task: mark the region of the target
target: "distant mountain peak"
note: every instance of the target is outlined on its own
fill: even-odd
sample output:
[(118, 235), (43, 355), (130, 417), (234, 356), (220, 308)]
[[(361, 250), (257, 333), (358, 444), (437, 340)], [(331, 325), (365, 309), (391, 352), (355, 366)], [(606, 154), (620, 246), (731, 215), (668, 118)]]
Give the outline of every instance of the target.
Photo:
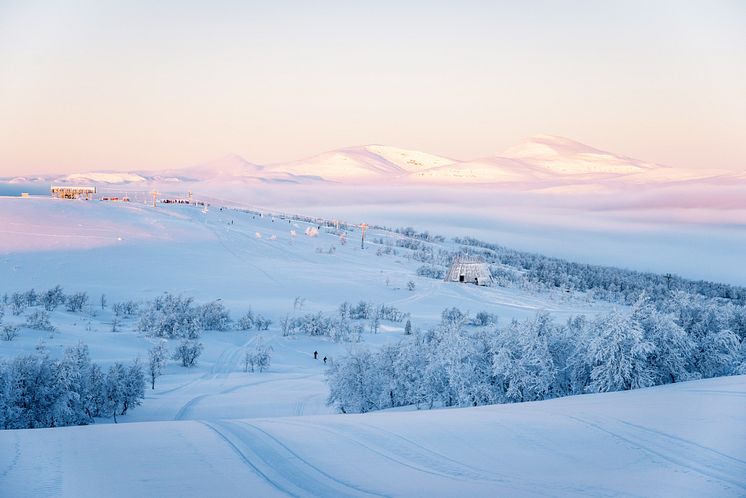
[(545, 134), (539, 134), (524, 140), (518, 144), (504, 151), (500, 156), (521, 161), (529, 165), (542, 168), (550, 172), (562, 174), (629, 174), (638, 173), (658, 167), (657, 165), (594, 148), (579, 142), (563, 137)]

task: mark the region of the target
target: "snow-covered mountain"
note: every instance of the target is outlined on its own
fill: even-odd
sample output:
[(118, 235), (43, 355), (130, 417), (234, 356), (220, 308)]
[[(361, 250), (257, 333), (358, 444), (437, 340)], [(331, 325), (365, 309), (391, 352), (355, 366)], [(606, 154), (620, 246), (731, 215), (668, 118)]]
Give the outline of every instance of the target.
[(613, 174), (617, 175), (639, 173), (659, 168), (658, 165), (600, 150), (594, 148), (569, 139), (550, 135), (538, 135), (525, 140), (519, 144), (509, 148), (503, 152), (501, 156), (519, 161), (525, 164), (545, 169), (546, 171), (562, 175), (607, 174)]
[(408, 174), (455, 162), (450, 159), (421, 152), (379, 145), (368, 145), (366, 146), (350, 147), (330, 151), (305, 159), (272, 165), (269, 171), (289, 173), (300, 176), (313, 176), (337, 182), (400, 178)]
[(235, 154), (183, 168), (154, 171), (140, 170), (129, 172), (98, 171), (57, 176), (26, 177), (42, 182), (85, 183), (116, 185), (158, 183), (196, 183), (240, 185), (246, 183), (309, 183), (328, 182), (337, 184), (458, 185), (481, 184), (516, 186), (530, 190), (562, 187), (563, 191), (574, 192), (578, 190), (566, 186), (582, 186), (581, 190), (603, 192), (635, 185), (661, 185), (675, 183), (709, 182), (743, 183), (746, 177), (729, 171), (688, 171), (652, 163), (599, 149), (565, 138), (549, 135), (536, 135), (494, 156), (467, 160), (457, 160), (424, 152), (382, 145), (369, 145), (341, 148), (303, 159), (266, 165), (253, 163)]

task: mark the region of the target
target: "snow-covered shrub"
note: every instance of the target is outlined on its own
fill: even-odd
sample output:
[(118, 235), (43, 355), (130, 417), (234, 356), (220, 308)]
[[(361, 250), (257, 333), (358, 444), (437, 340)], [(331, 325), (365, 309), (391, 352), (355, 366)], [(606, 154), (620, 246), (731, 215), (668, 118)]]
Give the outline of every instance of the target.
[(125, 318), (129, 318), (135, 316), (139, 311), (139, 305), (136, 301), (128, 300), (130, 301), (119, 302), (112, 305), (112, 310), (117, 317)]
[(244, 357), (244, 371), (247, 372), (249, 371), (254, 372), (257, 367), (261, 373), (262, 372), (270, 367), (272, 347), (260, 344), (252, 351), (246, 351)]
[(183, 339), (175, 349), (172, 358), (175, 360), (180, 361), (182, 366), (188, 368), (196, 365), (197, 359), (201, 354), (204, 346), (199, 342), (195, 340)]
[(471, 325), (478, 326), (486, 326), (496, 324), (498, 320), (498, 317), (485, 311), (479, 311), (475, 316), (470, 322)]
[(304, 232), (306, 236), (313, 237), (317, 237), (319, 232), (317, 228), (315, 227), (307, 227)]
[(4, 341), (11, 341), (17, 337), (19, 328), (15, 325), (11, 324), (6, 324), (1, 326), (0, 333), (0, 338)]
[(27, 306), (30, 307), (36, 306), (38, 303), (39, 296), (38, 295), (34, 289), (30, 289), (23, 294)]
[(407, 282), (407, 289), (410, 291), (414, 291), (416, 287), (416, 285), (414, 281), (411, 280)]
[(148, 304), (142, 312), (137, 327), (138, 331), (142, 332), (149, 336), (169, 338), (175, 338), (180, 337), (194, 340), (200, 336), (200, 322), (195, 309), (192, 305), (192, 299), (166, 294), (158, 297)]
[(66, 310), (69, 312), (79, 312), (83, 311), (83, 308), (88, 304), (89, 298), (86, 292), (78, 292), (68, 296), (67, 297), (65, 302), (66, 306)]
[(446, 272), (445, 268), (437, 266), (427, 264), (421, 266), (416, 270), (416, 274), (424, 277), (442, 280), (445, 278), (445, 274)]
[(13, 315), (21, 315), (25, 311), (28, 306), (27, 301), (23, 293), (15, 292), (11, 295), (10, 302), (11, 311)]
[(196, 313), (202, 329), (207, 330), (213, 330), (224, 331), (229, 329), (231, 321), (229, 312), (220, 301), (215, 301), (196, 307)]
[(65, 303), (65, 296), (61, 286), (58, 285), (53, 288), (48, 290), (41, 295), (39, 300), (46, 311), (53, 311), (59, 306)]
[(247, 331), (253, 329), (255, 321), (255, 317), (251, 309), (249, 309), (236, 323), (236, 327), (238, 330)]
[(392, 306), (388, 306), (383, 304), (376, 308), (375, 313), (381, 320), (385, 320), (394, 322), (398, 323), (403, 321), (409, 314), (403, 312)]
[(360, 301), (357, 305), (353, 306), (349, 306), (348, 310), (349, 318), (354, 320), (369, 319), (374, 312), (375, 308), (372, 303), (368, 303), (364, 301)]
[(358, 323), (354, 323), (345, 319), (338, 320), (332, 320), (328, 333), (329, 338), (336, 342), (360, 342), (364, 329), (362, 325)]
[(441, 314), (441, 320), (444, 324), (453, 325), (462, 323), (466, 319), (466, 315), (457, 308), (453, 306), (452, 308), (444, 309)]
[(268, 330), (272, 323), (272, 320), (266, 318), (261, 315), (257, 315), (254, 319), (254, 326), (257, 331), (263, 331)]
[(49, 331), (54, 331), (55, 327), (51, 324), (48, 311), (43, 310), (36, 310), (29, 314), (26, 319), (25, 327), (36, 330)]

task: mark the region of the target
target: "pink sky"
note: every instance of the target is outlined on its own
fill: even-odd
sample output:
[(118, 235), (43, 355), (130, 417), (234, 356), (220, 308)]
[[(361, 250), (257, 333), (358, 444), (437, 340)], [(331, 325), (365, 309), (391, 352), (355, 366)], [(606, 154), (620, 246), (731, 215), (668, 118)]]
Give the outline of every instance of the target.
[(599, 148), (679, 168), (746, 169), (746, 48), (746, 4), (739, 2), (562, 2), (461, 2), (450, 5), (428, 2), (399, 3), (385, 0), (361, 6), (343, 2), (273, 2), (271, 8), (259, 2), (120, 2), (42, 2), (10, 0), (0, 4), (0, 175), (103, 169), (154, 169), (194, 164), (233, 152), (259, 164), (289, 160), (348, 145), (382, 143), (462, 159), (491, 155), (537, 132), (566, 136)]

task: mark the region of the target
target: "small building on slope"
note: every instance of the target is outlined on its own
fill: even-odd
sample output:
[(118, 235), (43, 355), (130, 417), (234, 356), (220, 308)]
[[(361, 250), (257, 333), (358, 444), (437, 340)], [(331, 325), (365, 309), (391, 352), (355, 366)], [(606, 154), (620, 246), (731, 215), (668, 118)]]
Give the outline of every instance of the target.
[(88, 186), (53, 186), (51, 188), (52, 197), (67, 199), (74, 199), (83, 198), (81, 199), (91, 200), (96, 192), (96, 187)]
[(464, 255), (457, 255), (454, 259), (446, 275), (445, 281), (453, 282), (468, 283), (483, 286), (491, 286), (493, 282), (489, 268), (486, 262), (480, 257)]

